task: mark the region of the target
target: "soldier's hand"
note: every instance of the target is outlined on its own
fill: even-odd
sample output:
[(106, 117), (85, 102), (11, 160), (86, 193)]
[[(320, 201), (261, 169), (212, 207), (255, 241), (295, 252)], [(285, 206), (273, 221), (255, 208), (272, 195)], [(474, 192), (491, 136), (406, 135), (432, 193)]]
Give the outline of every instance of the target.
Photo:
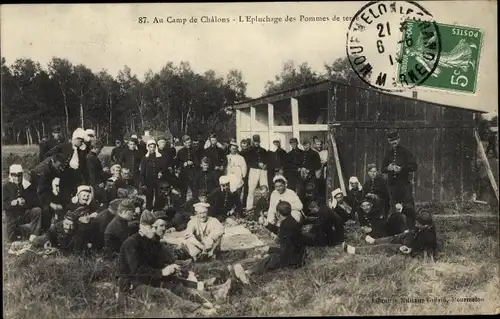
[(396, 165), (394, 167), (394, 171), (398, 173), (401, 172), (401, 167)]
[(105, 186), (105, 184), (103, 183), (101, 183), (97, 186), (100, 188), (104, 188)]
[(162, 176), (162, 174), (160, 171), (158, 174), (158, 178), (159, 180)]
[(17, 206), (18, 204), (18, 199), (13, 200), (11, 202), (11, 206)]
[(50, 208), (54, 210), (57, 210), (57, 206), (59, 205), (56, 204), (51, 202), (50, 204)]
[(19, 198), (18, 201), (20, 206), (24, 206), (26, 203), (25, 199), (23, 198)]
[(98, 214), (96, 213), (98, 212), (95, 212), (89, 215), (91, 216), (88, 217), (92, 218), (96, 218)]

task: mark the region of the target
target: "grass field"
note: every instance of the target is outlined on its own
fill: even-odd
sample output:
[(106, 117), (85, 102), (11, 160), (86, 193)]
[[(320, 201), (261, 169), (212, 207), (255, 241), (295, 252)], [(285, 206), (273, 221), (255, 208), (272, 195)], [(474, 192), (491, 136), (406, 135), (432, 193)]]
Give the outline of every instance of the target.
[[(281, 270), (261, 276), (252, 287), (232, 295), (230, 301), (222, 305), (217, 316), (373, 315), (442, 314), (487, 314), (498, 313), (500, 305), (498, 266), (498, 220), (493, 217), (482, 219), (467, 217), (437, 219), (438, 237), (441, 247), (435, 264), (424, 264), (422, 260), (400, 255), (351, 255), (341, 252), (339, 248), (318, 248), (309, 250), (308, 264), (299, 270)], [(135, 293), (120, 301), (115, 300), (113, 288), (104, 286), (103, 282), (112, 282), (114, 269), (112, 265), (94, 260), (81, 260), (74, 258), (50, 257), (46, 260), (33, 254), (18, 257), (4, 256), (4, 302), (5, 318), (110, 317), (167, 317), (194, 316), (182, 312), (167, 300), (155, 300), (147, 296)], [(225, 256), (225, 263), (232, 262), (242, 255), (233, 253)], [(355, 233), (347, 237), (350, 244), (362, 243)]]
[[(308, 249), (308, 264), (299, 270), (281, 270), (263, 275), (249, 288), (233, 294), (227, 303), (222, 304), (216, 316), (374, 315), (489, 314), (500, 313), (499, 270), (498, 213), (487, 216), (435, 216), (440, 246), (435, 264), (424, 264), (422, 258), (412, 258), (400, 255), (351, 255), (341, 252), (339, 248), (322, 248)], [(27, 254), (17, 257), (7, 255), (4, 246), (4, 304), (5, 318), (128, 317), (166, 317), (195, 316), (182, 311), (168, 300), (156, 300), (150, 296), (133, 293), (121, 301), (115, 300), (112, 285), (115, 266), (93, 259), (85, 260), (55, 256), (44, 259), (35, 254)], [(227, 264), (244, 257), (241, 253), (232, 252), (225, 255), (222, 262)], [(355, 245), (362, 244), (362, 238), (356, 233), (349, 233), (347, 243)], [(479, 215), (486, 213), (476, 206), (471, 213)], [(2, 147), (2, 151), (17, 152), (15, 147)], [(210, 272), (211, 264), (203, 267), (202, 275)], [(29, 154), (24, 147), (17, 154)]]

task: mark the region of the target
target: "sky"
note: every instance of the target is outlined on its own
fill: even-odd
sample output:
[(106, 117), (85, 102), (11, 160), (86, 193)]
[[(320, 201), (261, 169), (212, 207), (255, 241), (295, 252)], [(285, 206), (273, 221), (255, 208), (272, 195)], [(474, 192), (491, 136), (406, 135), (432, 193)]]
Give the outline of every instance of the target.
[[(30, 58), (39, 62), (44, 66), (55, 56), (68, 59), (74, 64), (83, 64), (96, 72), (105, 69), (114, 76), (127, 64), (141, 79), (147, 70), (158, 71), (170, 60), (176, 64), (182, 61), (188, 61), (193, 69), (200, 73), (213, 68), (222, 77), (231, 69), (240, 69), (247, 85), (247, 95), (255, 98), (263, 94), (265, 83), (279, 73), (285, 61), (293, 60), (298, 64), (306, 62), (317, 72), (324, 72), (324, 63), (330, 63), (337, 58), (346, 56), (346, 35), (349, 23), (343, 17), (351, 17), (363, 6), (365, 2), (301, 2), (290, 3), (168, 4), (43, 4), (1, 5), (1, 43), (2, 55), (10, 65), (18, 58)], [(484, 31), (483, 47), (481, 52), (477, 90), (475, 94), (462, 94), (418, 88), (419, 99), (495, 113), (498, 107), (497, 29), (496, 1), (426, 1), (420, 2), (434, 17), (438, 22), (479, 28)], [(238, 19), (257, 16), (282, 17), (281, 23), (240, 23)], [(199, 23), (202, 16), (228, 19), (230, 23)], [(328, 16), (330, 21), (297, 21), (301, 15), (308, 17)], [(167, 17), (186, 19), (187, 23), (167, 23)], [(163, 18), (164, 23), (153, 23), (154, 17)], [(139, 17), (146, 17), (150, 23), (139, 23)], [(293, 22), (284, 21), (287, 16), (298, 18)], [(191, 17), (198, 18), (198, 23), (188, 23)], [(401, 95), (411, 96), (411, 92), (406, 92)], [(341, 21), (331, 21), (336, 16)]]

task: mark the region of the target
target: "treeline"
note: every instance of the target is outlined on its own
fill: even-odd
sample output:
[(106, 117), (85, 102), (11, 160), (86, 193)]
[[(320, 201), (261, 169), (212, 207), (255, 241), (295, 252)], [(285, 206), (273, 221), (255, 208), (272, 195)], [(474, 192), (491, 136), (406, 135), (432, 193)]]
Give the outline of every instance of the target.
[(93, 128), (104, 143), (112, 143), (114, 139), (133, 133), (141, 134), (145, 130), (169, 131), (175, 136), (186, 134), (217, 132), (223, 136), (233, 136), (235, 131), (234, 116), (229, 107), (237, 101), (244, 100), (247, 86), (240, 71), (232, 70), (224, 77), (217, 76), (213, 69), (201, 74), (193, 71), (188, 62), (181, 62), (178, 66), (169, 61), (158, 73), (147, 72), (142, 82), (127, 65), (114, 78), (105, 70), (95, 73), (83, 65), (74, 65), (66, 59), (53, 58), (46, 68), (31, 59), (17, 59), (10, 67), (6, 63), (6, 59), (2, 57), (2, 142), (6, 144), (37, 144), (42, 138), (44, 134), (50, 132), (52, 125), (60, 124), (64, 135), (69, 136), (76, 127)]
[[(224, 77), (217, 76), (213, 69), (200, 74), (193, 71), (188, 62), (181, 62), (178, 66), (169, 61), (158, 73), (148, 71), (141, 82), (127, 65), (114, 78), (105, 70), (95, 73), (82, 64), (74, 65), (68, 60), (54, 57), (46, 68), (31, 59), (17, 59), (10, 67), (2, 57), (2, 143), (7, 144), (37, 144), (45, 134), (50, 132), (52, 125), (59, 124), (66, 137), (77, 127), (90, 128), (95, 130), (99, 139), (108, 144), (113, 143), (114, 139), (129, 135), (133, 133), (140, 134), (146, 130), (169, 132), (175, 136), (200, 133), (205, 136), (212, 132), (218, 133), (223, 139), (235, 136), (235, 117), (231, 106), (236, 102), (247, 99), (246, 93), (247, 83), (244, 82), (242, 72), (238, 70), (232, 70)], [(324, 73), (315, 72), (306, 62), (298, 65), (293, 61), (285, 61), (280, 72), (273, 80), (266, 82), (264, 95), (294, 87), (310, 84), (326, 79), (335, 79), (362, 86), (367, 85), (356, 76), (346, 58), (339, 58), (329, 64), (324, 64)]]

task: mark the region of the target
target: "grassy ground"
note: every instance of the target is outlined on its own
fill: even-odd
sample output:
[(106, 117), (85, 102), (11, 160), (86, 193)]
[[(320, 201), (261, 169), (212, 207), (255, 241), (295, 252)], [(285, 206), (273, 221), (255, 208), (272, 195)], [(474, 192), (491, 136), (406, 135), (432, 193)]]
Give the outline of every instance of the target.
[[(250, 288), (233, 294), (229, 302), (222, 305), (217, 316), (246, 316), (341, 315), (470, 314), (498, 313), (500, 308), (499, 273), (498, 213), (488, 216), (436, 217), (440, 247), (435, 264), (423, 264), (422, 260), (397, 255), (393, 256), (381, 254), (368, 256), (348, 255), (335, 248), (324, 248), (310, 249), (308, 264), (299, 270), (283, 270), (263, 275)], [(150, 296), (135, 293), (120, 301), (115, 300), (113, 287), (105, 283), (112, 283), (115, 266), (94, 259), (85, 260), (55, 256), (44, 259), (35, 254), (28, 254), (17, 257), (6, 255), (4, 246), (4, 309), (6, 318), (114, 317), (167, 317), (194, 316), (183, 312), (168, 300), (156, 300)], [(37, 146), (2, 146), (2, 165), (8, 169), (9, 161), (19, 162), (27, 167), (36, 157)], [(253, 253), (232, 252), (224, 255), (223, 264), (231, 263)], [(472, 207), (455, 207), (454, 212), (482, 215), (482, 207), (473, 205)], [(354, 245), (363, 244), (358, 233), (349, 233), (347, 242)], [(208, 276), (213, 265), (201, 265), (201, 275)], [(443, 207), (430, 207), (435, 212), (442, 211)], [(106, 148), (102, 156), (109, 156), (110, 148)], [(475, 298), (466, 300), (453, 298)]]
[[(498, 266), (498, 220), (494, 217), (480, 219), (469, 217), (436, 219), (440, 247), (435, 264), (424, 264), (422, 260), (398, 255), (349, 255), (336, 248), (318, 248), (309, 250), (308, 264), (301, 269), (276, 271), (257, 278), (252, 287), (233, 294), (229, 302), (223, 304), (217, 316), (240, 316), (351, 315), (462, 314), (485, 314), (498, 313), (500, 305)], [(18, 257), (4, 256), (4, 300), (5, 318), (110, 317), (176, 317), (194, 315), (185, 313), (168, 300), (156, 300), (150, 296), (135, 293), (118, 302), (114, 297), (113, 288), (105, 286), (103, 282), (112, 282), (113, 266), (94, 260), (79, 260), (75, 258), (51, 257), (44, 259), (34, 254), (29, 254)], [(244, 257), (241, 253), (233, 252), (225, 255), (222, 263), (229, 263)], [(350, 244), (361, 244), (361, 238), (355, 233), (350, 233), (348, 239)], [(205, 275), (211, 265), (205, 265)]]

